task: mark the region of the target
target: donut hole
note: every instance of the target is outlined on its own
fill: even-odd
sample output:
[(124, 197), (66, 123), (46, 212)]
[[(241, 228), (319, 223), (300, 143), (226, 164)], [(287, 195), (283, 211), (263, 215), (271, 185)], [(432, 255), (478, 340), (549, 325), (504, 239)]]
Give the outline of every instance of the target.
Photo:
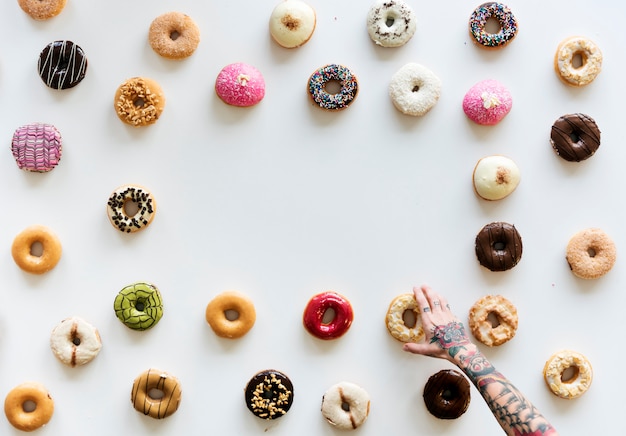
[(596, 256), (597, 252), (593, 247), (589, 247), (588, 249), (587, 247), (587, 252), (589, 256), (589, 257), (594, 258)]
[(407, 328), (411, 329), (415, 327), (417, 323), (417, 316), (414, 310), (410, 309), (406, 309), (402, 314), (402, 318), (404, 323)]
[(497, 34), (501, 32), (502, 30), (502, 26), (500, 22), (494, 17), (489, 17), (486, 21), (484, 28), (484, 31), (489, 34)]
[(572, 383), (578, 378), (580, 370), (577, 366), (570, 366), (564, 370), (561, 374), (561, 381), (564, 383)]
[(135, 309), (141, 312), (145, 310), (145, 300), (141, 299), (138, 299), (135, 304)]
[(420, 87), (418, 85), (414, 85), (411, 91), (414, 93), (417, 93), (419, 91)]
[(444, 401), (448, 402), (452, 401), (459, 396), (458, 390), (456, 387), (452, 386), (448, 386), (443, 389), (441, 393), (441, 397)]
[(31, 400), (27, 400), (22, 403), (22, 408), (25, 413), (31, 413), (35, 411), (37, 407), (37, 405), (35, 401)]
[(348, 402), (344, 401), (341, 403), (341, 407), (343, 411), (348, 412), (350, 411), (350, 404)]
[(170, 34), (169, 36), (172, 41), (176, 41), (181, 35), (179, 31), (175, 30), (173, 30)]
[(124, 215), (125, 213), (128, 217), (132, 217), (136, 215), (139, 211), (139, 204), (135, 201), (129, 199), (124, 203), (123, 207)]
[(569, 132), (568, 135), (572, 143), (577, 143), (580, 141), (580, 137), (577, 132), (571, 131), (573, 132)]
[(224, 313), (225, 319), (229, 321), (235, 321), (240, 318), (240, 312), (234, 309), (228, 309), (224, 311)]
[(336, 316), (336, 311), (332, 308), (328, 307), (324, 312), (322, 319), (322, 324), (327, 325), (331, 323), (332, 323)]
[(334, 95), (338, 94), (341, 92), (342, 86), (340, 81), (335, 79), (330, 79), (332, 80), (327, 81), (324, 86), (324, 90), (329, 94)]
[(506, 247), (506, 243), (502, 241), (496, 241), (493, 245), (494, 250), (499, 251), (504, 251)]
[(145, 100), (143, 97), (139, 97), (139, 96), (133, 99), (133, 105), (137, 108), (143, 108), (145, 105)]
[(160, 389), (156, 388), (152, 388), (148, 390), (147, 394), (150, 399), (155, 400), (162, 400), (165, 395), (164, 391)]
[(571, 64), (574, 69), (579, 69), (583, 67), (585, 65), (586, 61), (586, 55), (582, 52), (575, 52), (572, 57)]
[(81, 344), (81, 340), (80, 338), (76, 336), (71, 339), (71, 341), (75, 346), (79, 346)]
[(385, 26), (389, 28), (393, 26), (396, 20), (396, 17), (392, 14), (390, 14), (386, 16), (385, 21)]
[(31, 256), (40, 257), (43, 255), (43, 245), (40, 241), (36, 241), (31, 244), (30, 249), (30, 254)]
[(501, 322), (500, 318), (496, 312), (489, 312), (487, 316), (487, 320), (490, 324), (492, 328), (497, 328), (501, 323)]

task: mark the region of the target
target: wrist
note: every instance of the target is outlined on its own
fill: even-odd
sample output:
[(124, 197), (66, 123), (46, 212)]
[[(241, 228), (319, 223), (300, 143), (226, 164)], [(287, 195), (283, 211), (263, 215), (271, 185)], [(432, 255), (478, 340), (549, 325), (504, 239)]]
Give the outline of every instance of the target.
[(461, 350), (453, 355), (450, 355), (450, 361), (458, 367), (464, 371), (471, 363), (473, 357), (481, 352), (473, 342), (469, 342), (463, 346)]

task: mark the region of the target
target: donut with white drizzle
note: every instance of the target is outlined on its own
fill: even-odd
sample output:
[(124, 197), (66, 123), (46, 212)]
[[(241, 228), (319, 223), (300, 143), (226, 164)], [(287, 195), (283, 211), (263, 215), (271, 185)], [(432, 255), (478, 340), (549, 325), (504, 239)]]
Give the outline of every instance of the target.
[(88, 64), (86, 55), (81, 47), (69, 40), (58, 40), (52, 42), (45, 47), (40, 54), (37, 67), (40, 76), (42, 80), (48, 87), (59, 90), (72, 88), (77, 85), (84, 79)]

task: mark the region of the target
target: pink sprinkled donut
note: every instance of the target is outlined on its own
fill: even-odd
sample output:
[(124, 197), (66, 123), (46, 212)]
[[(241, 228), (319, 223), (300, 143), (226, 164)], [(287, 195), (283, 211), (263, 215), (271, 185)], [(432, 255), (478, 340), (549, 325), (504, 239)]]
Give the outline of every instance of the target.
[(50, 124), (38, 123), (34, 123), (20, 126), (14, 133), (12, 141), (12, 153), (19, 168), (27, 171), (36, 172), (48, 172), (55, 168), (61, 159), (62, 149), (62, 139), (60, 134), (56, 127)]
[(221, 70), (216, 79), (215, 88), (217, 95), (226, 103), (233, 106), (246, 107), (255, 105), (263, 99), (265, 94), (265, 82), (261, 72), (254, 67), (244, 63), (233, 63), (226, 66)]
[(464, 97), (463, 102), (463, 109), (467, 117), (478, 124), (485, 125), (494, 125), (500, 122), (509, 112), (512, 106), (512, 98), (510, 93), (507, 88), (496, 80), (489, 79), (480, 82), (471, 87)]

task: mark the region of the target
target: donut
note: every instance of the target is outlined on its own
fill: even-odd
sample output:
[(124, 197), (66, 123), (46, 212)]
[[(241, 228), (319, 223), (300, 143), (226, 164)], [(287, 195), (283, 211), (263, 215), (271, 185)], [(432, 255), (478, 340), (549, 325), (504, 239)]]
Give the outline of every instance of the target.
[(216, 93), (221, 100), (230, 105), (240, 107), (249, 107), (257, 104), (265, 97), (265, 81), (261, 72), (253, 66), (248, 64), (239, 62), (226, 65), (219, 73), (216, 79), (215, 86)]
[(107, 214), (112, 225), (123, 233), (133, 233), (141, 230), (147, 227), (152, 221), (156, 212), (156, 202), (152, 194), (144, 188), (138, 185), (122, 185), (115, 190), (110, 196), (107, 202)]
[[(320, 293), (312, 297), (307, 304), (304, 310), (303, 317), (303, 325), (310, 334), (317, 338), (324, 340), (331, 340), (336, 339), (342, 336), (347, 332), (351, 325), (353, 320), (353, 312), (352, 307), (348, 299), (341, 295), (332, 291)], [(325, 315), (330, 309), (335, 313), (331, 321), (325, 322)]]
[(469, 326), (474, 337), (482, 343), (488, 346), (498, 346), (508, 341), (514, 337), (518, 326), (518, 317), (516, 307), (507, 299), (500, 295), (486, 295), (475, 302), (469, 312)]
[(269, 369), (258, 372), (252, 377), (247, 384), (244, 390), (246, 405), (252, 414), (262, 419), (269, 420), (277, 419), (285, 415), (291, 407), (293, 402), (293, 385), (290, 379), (280, 371)]
[(133, 77), (122, 83), (117, 89), (114, 98), (114, 107), (117, 115), (120, 120), (129, 125), (136, 127), (147, 126), (155, 123), (161, 115), (165, 106), (165, 97), (161, 87), (155, 80), (145, 77)]
[(331, 386), (324, 394), (322, 399), (321, 410), (323, 416), (329, 424), (338, 429), (345, 430), (351, 430), (356, 429), (362, 425), (366, 420), (369, 414), (370, 408), (370, 397), (367, 391), (356, 384), (344, 381)]
[(469, 119), (478, 124), (490, 126), (498, 124), (510, 111), (512, 107), (512, 96), (506, 87), (498, 81), (492, 79), (488, 79), (477, 83), (471, 87), (465, 95), (462, 104), (464, 112)]
[(58, 40), (50, 43), (42, 50), (39, 56), (37, 68), (40, 76), (42, 80), (48, 87), (59, 90), (72, 88), (79, 84), (84, 78), (86, 73), (88, 63), (87, 58), (82, 48), (71, 41), (65, 40)]
[(270, 34), (274, 41), (284, 48), (296, 48), (301, 46), (308, 42), (312, 36), (316, 26), (316, 14), (314, 9), (308, 4), (299, 0), (284, 0), (275, 6), (270, 16), (269, 25)]
[(574, 162), (580, 162), (587, 159), (596, 153), (600, 145), (600, 141), (601, 133), (594, 119), (585, 114), (579, 113), (574, 113), (561, 116), (554, 123), (551, 130), (550, 141), (554, 150), (558, 156), (567, 161)]
[(83, 365), (89, 363), (97, 356), (101, 349), (102, 345), (101, 338), (97, 329), (92, 325), (80, 317), (75, 316), (62, 320), (59, 324), (53, 328), (50, 338), (50, 346), (54, 355), (64, 364), (73, 367)]
[[(358, 82), (356, 77), (350, 69), (344, 66), (336, 64), (330, 64), (320, 68), (311, 74), (308, 83), (308, 91), (311, 98), (320, 108), (331, 111), (337, 111), (347, 108), (355, 99), (358, 93)], [(331, 82), (338, 83), (340, 87), (339, 91), (335, 93), (330, 93), (327, 89), (327, 85)]]
[(148, 38), (150, 46), (159, 55), (166, 58), (179, 60), (186, 58), (192, 55), (198, 47), (200, 40), (200, 32), (198, 27), (192, 18), (187, 15), (180, 12), (169, 12), (156, 17), (152, 22), (149, 28)]
[[(469, 20), (469, 33), (475, 43), (482, 48), (493, 49), (503, 47), (509, 43), (516, 37), (518, 30), (518, 24), (516, 19), (509, 7), (501, 3), (493, 2), (482, 3), (472, 13)], [(501, 27), (498, 33), (488, 33), (485, 29), (487, 22), (491, 18), (495, 18)]]
[(19, 430), (28, 432), (33, 431), (47, 424), (50, 420), (54, 411), (54, 401), (45, 386), (38, 382), (25, 382), (15, 387), (5, 396), (4, 409), (7, 419), (12, 426)]
[[(407, 293), (396, 296), (391, 302), (388, 308), (385, 319), (387, 329), (392, 337), (402, 342), (419, 342), (424, 336), (424, 332), (421, 324), (420, 315), (416, 300), (413, 293)], [(415, 325), (411, 326), (407, 325), (404, 317), (406, 311), (413, 311), (415, 318)]]
[(480, 198), (491, 201), (500, 200), (511, 194), (517, 187), (520, 181), (520, 172), (518, 167), (513, 160), (507, 157), (499, 155), (494, 155), (481, 158), (474, 167), (473, 174), (473, 184), (475, 192)]
[(434, 416), (440, 419), (455, 419), (461, 416), (467, 409), (471, 400), (470, 389), (470, 384), (460, 371), (450, 369), (441, 370), (429, 377), (423, 392), (423, 397), (427, 410)]
[(46, 20), (57, 16), (65, 7), (67, 0), (18, 0), (18, 3), (21, 9), (32, 18), (36, 20)]
[(36, 274), (42, 274), (48, 272), (56, 266), (61, 257), (62, 251), (61, 243), (56, 235), (47, 227), (40, 225), (34, 225), (26, 228), (17, 235), (14, 239), (11, 250), (12, 256), (16, 264), (23, 270), (29, 273)]
[(134, 380), (131, 392), (131, 402), (136, 411), (156, 419), (162, 419), (170, 416), (177, 411), (181, 400), (182, 391), (179, 380), (171, 374), (157, 369), (152, 368), (143, 372)]
[(561, 398), (568, 399), (574, 399), (579, 397), (585, 393), (591, 385), (593, 377), (593, 372), (591, 364), (585, 356), (580, 353), (569, 350), (560, 350), (552, 355), (546, 362), (543, 369), (544, 380), (552, 393)]
[(42, 123), (31, 123), (20, 127), (16, 129), (13, 135), (11, 148), (13, 156), (19, 168), (26, 171), (35, 172), (49, 172), (57, 166), (61, 158), (62, 152), (62, 138), (60, 133), (54, 125)]
[(616, 248), (612, 239), (602, 230), (598, 228), (588, 228), (578, 232), (571, 237), (567, 245), (566, 252), (566, 260), (573, 274), (577, 277), (584, 279), (596, 279), (601, 277), (610, 271), (614, 265), (616, 260)]
[(441, 88), (441, 80), (431, 70), (417, 63), (408, 63), (399, 69), (392, 77), (389, 86), (389, 94), (396, 109), (404, 114), (414, 116), (423, 116), (432, 109), (439, 99)]
[[(603, 56), (601, 51), (597, 45), (589, 39), (581, 36), (572, 36), (560, 42), (557, 48), (554, 59), (554, 68), (560, 80), (567, 85), (577, 87), (585, 86), (592, 82), (598, 75), (601, 71)], [(574, 65), (577, 60), (580, 60), (580, 65)]]
[(384, 47), (399, 47), (407, 43), (414, 36), (416, 29), (416, 14), (408, 4), (402, 0), (376, 0), (369, 10), (367, 16), (367, 27), (368, 33), (373, 42), (378, 45)]
[(493, 222), (484, 226), (477, 235), (475, 241), (475, 252), (479, 262), (483, 266), (492, 271), (505, 271), (514, 267), (521, 260), (523, 247), (521, 237), (514, 225), (504, 222)]
[[(235, 291), (228, 291), (220, 294), (213, 298), (207, 305), (205, 314), (206, 320), (216, 335), (220, 337), (233, 339), (243, 337), (253, 326), (256, 319), (256, 312), (253, 302), (247, 297)], [(234, 319), (229, 316), (229, 311), (234, 312)]]
[(155, 326), (161, 320), (163, 313), (163, 304), (161, 294), (155, 285), (143, 282), (137, 282), (123, 288), (117, 295), (114, 301), (114, 310), (117, 317), (123, 324), (131, 329), (140, 331), (147, 330)]

